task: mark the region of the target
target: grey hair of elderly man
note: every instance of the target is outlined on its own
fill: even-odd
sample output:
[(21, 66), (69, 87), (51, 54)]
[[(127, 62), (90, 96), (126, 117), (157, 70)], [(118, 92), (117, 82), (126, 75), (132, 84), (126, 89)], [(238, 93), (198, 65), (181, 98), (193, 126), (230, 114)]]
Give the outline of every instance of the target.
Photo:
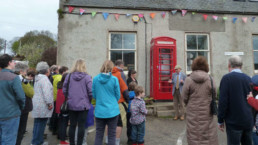
[(36, 71), (40, 74), (47, 74), (49, 70), (49, 64), (48, 66), (47, 62), (42, 61), (38, 63), (36, 67)]
[(28, 66), (27, 64), (21, 62), (17, 62), (19, 63), (16, 63), (14, 71), (17, 72), (23, 71), (23, 72), (27, 71), (29, 67)]
[(237, 55), (234, 55), (230, 57), (229, 60), (229, 67), (234, 68), (240, 68), (241, 69), (243, 64), (242, 59), (241, 57)]

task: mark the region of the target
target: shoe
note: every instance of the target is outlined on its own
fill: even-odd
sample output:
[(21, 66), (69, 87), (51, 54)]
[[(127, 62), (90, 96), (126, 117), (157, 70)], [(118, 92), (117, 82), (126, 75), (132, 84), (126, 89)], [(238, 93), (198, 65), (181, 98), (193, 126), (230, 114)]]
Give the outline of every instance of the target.
[(174, 120), (178, 120), (178, 117), (176, 116), (172, 119)]
[(68, 145), (70, 143), (65, 141), (60, 141), (60, 145)]
[(184, 116), (181, 116), (180, 119), (182, 122), (184, 120)]

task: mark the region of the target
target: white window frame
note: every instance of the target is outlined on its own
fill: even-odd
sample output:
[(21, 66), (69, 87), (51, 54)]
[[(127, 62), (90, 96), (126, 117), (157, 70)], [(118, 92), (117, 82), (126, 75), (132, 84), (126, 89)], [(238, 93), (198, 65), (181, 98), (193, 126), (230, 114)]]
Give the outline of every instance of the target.
[(252, 37), (252, 43), (253, 57), (253, 63), (254, 73), (257, 74), (258, 73), (258, 69), (255, 69), (255, 65), (254, 67), (255, 63), (255, 60), (254, 59), (255, 55), (254, 57), (254, 52), (258, 52), (258, 50), (254, 50), (253, 41), (253, 37), (255, 37), (253, 36), (258, 37), (258, 34), (253, 34)]
[[(211, 67), (210, 62), (211, 53), (209, 52), (211, 52), (210, 47), (210, 39), (209, 34), (201, 33), (185, 33), (185, 66), (186, 66), (185, 68), (186, 74), (189, 74), (193, 71), (188, 71), (187, 68), (187, 52), (189, 51), (204, 52), (208, 52), (208, 61), (207, 59), (209, 67), (209, 68)], [(207, 44), (208, 50), (199, 50), (189, 49), (188, 51), (187, 46), (187, 35), (203, 35), (207, 36)], [(197, 42), (198, 44), (198, 41)], [(209, 72), (210, 74), (210, 71)]]
[[(109, 42), (108, 55), (108, 59), (111, 60), (111, 51), (124, 51), (122, 50), (129, 51), (134, 51), (135, 53), (135, 61), (134, 59), (135, 65), (134, 63), (136, 72), (137, 70), (137, 33), (135, 32), (125, 32), (117, 31), (119, 32), (110, 31), (109, 34)], [(111, 34), (135, 34), (135, 49), (111, 49)], [(129, 70), (127, 70), (123, 72), (126, 74), (127, 75)], [(123, 59), (123, 54), (122, 56), (122, 61)], [(123, 43), (122, 44), (123, 46)]]

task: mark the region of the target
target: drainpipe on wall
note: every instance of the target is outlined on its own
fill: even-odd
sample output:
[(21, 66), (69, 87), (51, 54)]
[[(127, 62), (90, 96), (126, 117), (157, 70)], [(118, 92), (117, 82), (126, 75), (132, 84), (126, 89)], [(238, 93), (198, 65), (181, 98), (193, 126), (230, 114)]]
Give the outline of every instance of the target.
[(145, 24), (145, 75), (146, 73), (145, 78), (145, 92), (147, 89), (147, 80), (148, 76), (147, 71), (147, 54), (148, 56), (147, 51), (147, 22), (144, 16), (143, 15), (143, 19)]

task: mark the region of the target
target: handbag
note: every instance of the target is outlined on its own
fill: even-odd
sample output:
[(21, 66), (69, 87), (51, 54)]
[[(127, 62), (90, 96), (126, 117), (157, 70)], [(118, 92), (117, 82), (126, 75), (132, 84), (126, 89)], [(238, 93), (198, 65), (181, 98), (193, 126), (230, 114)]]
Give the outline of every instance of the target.
[(68, 114), (69, 113), (68, 102), (67, 103), (68, 98), (69, 86), (70, 82), (70, 78), (71, 74), (70, 74), (68, 79), (67, 90), (66, 94), (64, 94), (65, 96), (65, 100), (61, 106), (60, 110), (61, 114)]
[(210, 111), (211, 115), (217, 115), (218, 111), (217, 105), (214, 94), (213, 81), (210, 75), (211, 84), (212, 98), (212, 100), (210, 104)]

